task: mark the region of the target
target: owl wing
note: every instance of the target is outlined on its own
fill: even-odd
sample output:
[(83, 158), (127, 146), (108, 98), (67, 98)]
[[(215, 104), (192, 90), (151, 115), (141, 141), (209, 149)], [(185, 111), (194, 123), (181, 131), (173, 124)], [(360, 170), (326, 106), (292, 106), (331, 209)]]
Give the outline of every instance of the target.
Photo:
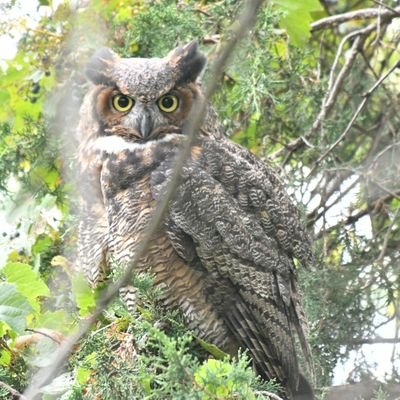
[(89, 284), (94, 288), (108, 273), (108, 264), (107, 260), (108, 248), (108, 235), (109, 229), (107, 215), (102, 200), (101, 193), (93, 189), (91, 184), (85, 179), (80, 179), (80, 218), (78, 234), (78, 250), (77, 269), (83, 272), (88, 280)]
[(92, 96), (86, 96), (80, 112), (81, 118), (76, 132), (79, 143), (76, 168), (77, 172), (77, 184), (80, 208), (79, 213), (80, 220), (78, 234), (78, 240), (77, 269), (83, 272), (91, 286), (96, 286), (96, 284), (108, 275), (108, 250), (109, 230), (107, 213), (105, 208), (100, 180), (102, 164), (101, 158), (95, 144), (97, 135), (100, 125), (96, 115), (92, 110), (93, 104), (93, 100)]
[[(275, 377), (295, 391), (299, 380), (298, 364), (295, 348), (295, 330), (298, 334), (301, 342), (306, 347), (301, 307), (295, 281), (293, 256), (306, 263), (310, 258), (311, 252), (297, 213), (274, 173), (259, 160), (244, 149), (223, 138), (217, 140), (205, 139), (198, 145), (200, 149), (183, 170), (181, 183), (170, 206), (170, 211), (166, 221), (167, 231), (178, 254), (195, 268), (204, 268), (212, 278), (206, 285), (207, 295), (242, 347), (248, 348), (261, 374), (267, 378)], [(161, 196), (173, 167), (172, 163), (165, 162), (152, 174), (152, 187), (155, 198)]]

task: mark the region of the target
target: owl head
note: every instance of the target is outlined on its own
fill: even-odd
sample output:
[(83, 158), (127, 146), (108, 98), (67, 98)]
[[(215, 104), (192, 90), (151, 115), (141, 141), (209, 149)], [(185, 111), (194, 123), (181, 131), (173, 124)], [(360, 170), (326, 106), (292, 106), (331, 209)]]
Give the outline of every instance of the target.
[(122, 58), (108, 48), (98, 50), (89, 61), (86, 71), (87, 77), (96, 85), (92, 91), (92, 107), (104, 135), (119, 135), (130, 141), (143, 142), (159, 139), (171, 133), (177, 134), (182, 133), (184, 125), (192, 109), (201, 95), (198, 79), (206, 63), (206, 57), (198, 51), (197, 40), (184, 46), (176, 48), (163, 58)]

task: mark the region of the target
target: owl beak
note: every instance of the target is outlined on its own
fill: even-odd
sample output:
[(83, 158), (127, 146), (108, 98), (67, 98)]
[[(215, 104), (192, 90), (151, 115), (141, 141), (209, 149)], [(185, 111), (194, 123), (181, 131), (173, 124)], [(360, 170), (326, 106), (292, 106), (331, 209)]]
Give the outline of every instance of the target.
[(138, 130), (142, 137), (144, 138), (148, 138), (153, 128), (152, 120), (150, 115), (148, 112), (144, 111), (141, 115), (138, 122)]

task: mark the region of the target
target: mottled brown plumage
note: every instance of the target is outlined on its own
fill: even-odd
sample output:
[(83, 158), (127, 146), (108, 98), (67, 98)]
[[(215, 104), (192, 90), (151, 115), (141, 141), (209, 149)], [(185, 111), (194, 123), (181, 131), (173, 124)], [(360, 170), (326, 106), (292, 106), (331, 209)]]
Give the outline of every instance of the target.
[[(297, 335), (308, 361), (309, 353), (304, 331), (304, 317), (296, 284), (294, 258), (306, 265), (311, 263), (312, 256), (307, 235), (298, 217), (298, 213), (273, 170), (248, 151), (225, 138), (211, 106), (191, 152), (191, 156), (183, 169), (181, 179), (162, 227), (152, 238), (148, 252), (141, 261), (137, 272), (153, 273), (155, 285), (162, 286), (164, 306), (180, 308), (188, 326), (198, 336), (234, 355), (240, 346), (249, 350), (258, 371), (264, 378), (275, 378), (284, 386), (288, 399), (313, 399), (311, 390), (300, 372), (295, 340)], [(81, 180), (82, 217), (79, 236), (79, 265), (94, 286), (107, 271), (111, 259), (123, 266), (132, 259), (136, 248), (173, 171), (175, 159), (185, 134), (185, 125), (202, 94), (198, 79), (206, 60), (198, 51), (196, 41), (186, 46), (178, 48), (162, 59), (122, 59), (108, 49), (101, 50), (92, 57), (87, 69), (87, 75), (94, 84), (85, 98), (78, 131), (80, 143), (79, 160)], [(131, 288), (124, 288), (122, 295), (129, 300)]]

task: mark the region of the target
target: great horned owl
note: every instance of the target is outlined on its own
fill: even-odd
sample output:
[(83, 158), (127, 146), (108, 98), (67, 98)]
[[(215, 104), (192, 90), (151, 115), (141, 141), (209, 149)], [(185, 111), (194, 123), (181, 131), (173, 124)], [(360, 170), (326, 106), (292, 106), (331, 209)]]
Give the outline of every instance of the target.
[[(230, 354), (236, 354), (239, 348), (248, 349), (259, 374), (268, 379), (274, 378), (283, 385), (287, 397), (291, 399), (313, 399), (311, 388), (300, 372), (295, 342), (298, 337), (303, 349), (308, 349), (304, 331), (304, 317), (296, 285), (294, 258), (304, 265), (310, 263), (312, 258), (308, 239), (295, 208), (274, 171), (250, 152), (226, 138), (210, 105), (206, 117), (199, 131), (189, 159), (182, 170), (180, 182), (162, 226), (152, 239), (146, 256), (142, 258), (137, 271), (151, 273), (154, 277), (154, 284), (162, 286), (164, 305), (181, 309), (189, 329), (202, 339), (218, 346)], [(109, 49), (99, 50), (88, 63), (86, 74), (93, 84), (84, 101), (78, 131), (80, 143), (79, 158), (81, 182), (82, 218), (79, 235), (79, 263), (91, 284), (95, 286), (103, 274), (108, 274), (109, 260), (124, 265), (130, 261), (171, 175), (186, 132), (185, 127), (202, 96), (199, 76), (205, 66), (206, 57), (198, 51), (197, 41), (171, 51), (165, 58), (121, 58)], [(129, 298), (129, 288), (125, 288), (122, 294)]]

